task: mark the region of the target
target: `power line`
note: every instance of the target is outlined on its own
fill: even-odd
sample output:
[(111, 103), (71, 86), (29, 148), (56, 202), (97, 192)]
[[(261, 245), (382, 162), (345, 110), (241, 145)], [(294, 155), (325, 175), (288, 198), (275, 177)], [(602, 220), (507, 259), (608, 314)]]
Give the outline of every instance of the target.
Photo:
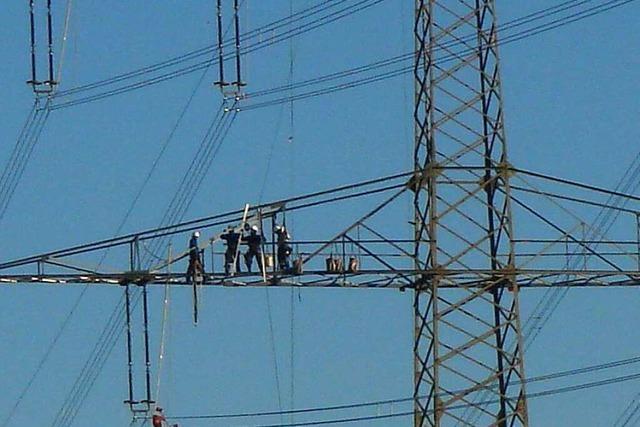
[[(195, 58), (213, 53), (217, 45), (211, 44), (206, 46), (166, 60), (109, 78), (86, 84), (62, 91), (57, 92), (57, 97), (64, 97), (78, 92), (85, 91), (125, 80), (129, 78), (145, 74)], [(350, 0), (326, 0), (301, 11), (295, 16), (301, 19), (323, 11)], [(288, 24), (289, 16), (285, 17), (243, 34), (241, 39), (244, 43), (248, 37), (255, 37), (264, 32), (276, 30)], [(228, 40), (222, 45), (225, 47), (231, 45), (234, 41)], [(329, 6), (325, 8), (322, 6)]]
[[(52, 427), (58, 427), (69, 426), (72, 422), (91, 389), (111, 352), (124, 328), (124, 320), (119, 316), (124, 307), (124, 295), (118, 302), (111, 313), (104, 327), (83, 367), (66, 396), (53, 421)], [(134, 306), (139, 301), (140, 295), (139, 293), (134, 301)]]
[[(363, 86), (401, 76), (410, 73), (413, 69), (414, 65), (408, 65), (403, 67), (327, 87), (300, 93), (266, 101), (250, 104), (243, 107), (243, 111), (265, 108), (286, 103), (325, 95), (344, 90)], [(581, 20), (589, 18), (623, 6), (637, 0), (612, 0), (605, 3), (526, 30), (507, 36), (493, 46), (501, 46), (516, 42), (559, 28)], [(408, 53), (347, 70), (288, 85), (263, 90), (247, 95), (250, 99), (284, 92), (294, 88), (301, 88), (373, 70), (409, 60), (414, 53)], [(458, 58), (462, 55), (473, 52), (475, 48), (466, 48), (459, 51), (451, 53), (437, 59), (435, 64), (442, 64)]]
[[(241, 51), (243, 55), (260, 50), (299, 35), (313, 30), (360, 12), (378, 4), (386, 0), (360, 0), (359, 2), (311, 21), (293, 29), (267, 38), (244, 47)], [(96, 101), (109, 97), (145, 87), (183, 76), (202, 69), (217, 63), (217, 58), (199, 62), (146, 80), (78, 99), (55, 104), (50, 108), (54, 109), (66, 108)], [(230, 53), (225, 59), (231, 57)]]
[[(595, 6), (541, 25), (512, 35), (498, 44), (503, 45), (525, 39), (605, 12), (625, 5), (636, 0), (611, 0), (601, 5)], [(216, 60), (207, 60), (151, 79), (83, 98), (53, 105), (51, 109), (65, 108), (98, 100), (186, 75), (214, 64)], [(255, 51), (287, 39), (358, 12), (379, 3), (384, 0), (377, 0), (376, 2), (345, 13), (340, 14), (343, 10), (334, 13), (332, 19), (328, 20), (324, 17), (314, 21), (315, 25), (305, 24), (310, 27), (301, 27), (290, 33), (286, 32), (282, 34), (243, 48), (243, 54)], [(335, 87), (324, 92), (320, 91), (280, 99), (275, 102), (261, 104), (260, 107), (266, 107), (279, 104), (279, 103), (332, 93), (338, 90), (347, 89), (399, 76), (410, 71), (411, 67), (406, 68)], [(507, 28), (513, 28), (557, 13), (568, 9), (567, 5), (563, 8), (549, 11), (542, 10), (515, 20), (507, 24)], [(440, 59), (447, 61), (473, 49), (467, 49)], [(336, 74), (344, 73), (349, 76), (350, 70)], [(249, 106), (244, 109), (253, 109), (258, 107)], [(464, 40), (456, 43), (464, 44)]]
[[(56, 96), (61, 97), (115, 83), (152, 72), (212, 53), (216, 47), (212, 44), (207, 46), (161, 62), (106, 79), (58, 92)], [(263, 33), (289, 26), (294, 22), (299, 21), (345, 3), (348, 0), (325, 1), (270, 23), (262, 27), (250, 31), (242, 35), (242, 42), (256, 37)], [(587, 0), (579, 1), (573, 0), (564, 2), (558, 5), (537, 11), (511, 21), (501, 27), (501, 30), (523, 25), (532, 21), (558, 13), (591, 1)], [(229, 39), (223, 46), (227, 46), (234, 43)], [(465, 40), (475, 37), (475, 34), (470, 34)]]
[[(392, 404), (414, 401), (413, 397), (400, 398), (380, 400), (340, 405), (316, 407), (281, 411), (274, 411), (252, 412), (228, 414), (203, 415), (181, 416), (173, 416), (168, 418), (178, 420), (201, 419), (222, 419), (245, 418), (280, 415), (299, 414), (334, 411)], [(529, 383), (542, 382), (560, 378), (578, 375), (635, 364), (640, 362), (640, 356), (638, 356), (584, 367), (580, 368), (560, 371), (533, 377), (525, 379), (522, 383)]]
[(34, 148), (37, 143), (47, 121), (50, 111), (49, 99), (46, 100), (44, 106), (40, 106), (40, 100), (37, 98), (29, 114), (26, 122), (22, 129), (14, 148), (5, 168), (0, 177), (0, 220), (3, 218), (6, 212), (33, 152)]
[[(202, 142), (198, 151), (194, 157), (164, 215), (160, 225), (164, 226), (181, 221), (186, 213), (220, 149), (237, 115), (234, 103), (230, 110), (223, 105), (208, 130)], [(163, 236), (159, 239), (154, 239), (150, 248), (151, 253), (162, 253), (166, 245), (167, 236)], [(150, 257), (144, 257), (143, 264), (151, 261)]]

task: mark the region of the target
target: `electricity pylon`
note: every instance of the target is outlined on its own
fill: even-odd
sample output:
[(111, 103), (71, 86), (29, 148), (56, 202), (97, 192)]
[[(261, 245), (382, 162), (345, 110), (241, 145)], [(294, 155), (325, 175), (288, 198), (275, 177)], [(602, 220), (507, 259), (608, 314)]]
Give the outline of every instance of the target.
[[(640, 286), (640, 204), (617, 209), (632, 216), (638, 241), (611, 241), (594, 230), (578, 235), (585, 223), (573, 214), (571, 227), (531, 206), (532, 197), (541, 197), (553, 209), (559, 200), (606, 209), (617, 207), (573, 194), (569, 197), (557, 193), (560, 184), (640, 202), (640, 198), (512, 167), (507, 158), (499, 66), (497, 29), (494, 0), (415, 0), (415, 133), (413, 170), (172, 225), (39, 254), (0, 263), (0, 284), (31, 283), (105, 285), (124, 290), (126, 307), (129, 392), (127, 401), (133, 412), (147, 412), (154, 402), (150, 387), (151, 369), (147, 319), (147, 287), (152, 284), (193, 287), (195, 317), (199, 292), (203, 286), (222, 287), (270, 286), (380, 288), (414, 291), (415, 299), (414, 391), (414, 426), (528, 426), (518, 291), (533, 287)], [(317, 220), (315, 209), (357, 199), (360, 212), (328, 237), (292, 240), (296, 267), (285, 271), (272, 264), (259, 273), (226, 274), (216, 263), (225, 258), (220, 239), (224, 229), (244, 230), (246, 225), (258, 226), (267, 238), (263, 249), (266, 257), (277, 253), (274, 225), (285, 222), (285, 217), (310, 211)], [(187, 280), (185, 262), (189, 251), (169, 252), (165, 261), (161, 243), (152, 252), (147, 244), (174, 236), (184, 237), (195, 230), (211, 233), (202, 243), (204, 269), (197, 279)], [(141, 297), (144, 338), (143, 376), (136, 375), (130, 327), (137, 300)], [(545, 229), (527, 228), (544, 234), (515, 240), (513, 217), (517, 209), (520, 218), (534, 219)], [(408, 200), (413, 200), (413, 235), (406, 238), (394, 207)], [(540, 190), (523, 177), (553, 182), (554, 191)], [(136, 378), (144, 377), (144, 387), (133, 387)], [(330, 223), (348, 217), (343, 210)], [(142, 289), (131, 297), (131, 287)]]
[[(506, 142), (504, 131), (495, 8), (494, 1), (417, 0), (415, 27), (416, 52), (415, 75), (416, 98), (415, 115), (414, 183), (415, 268), (431, 272), (417, 277), (415, 287), (415, 426), (439, 426), (465, 421), (461, 415), (467, 405), (474, 405), (479, 392), (488, 390), (491, 403), (485, 406), (478, 425), (527, 426), (527, 418), (518, 298), (518, 286), (515, 279), (513, 232)], [(491, 269), (490, 277), (482, 275), (464, 281), (446, 276), (446, 270), (459, 267)], [(456, 289), (444, 292), (440, 285), (447, 279)]]

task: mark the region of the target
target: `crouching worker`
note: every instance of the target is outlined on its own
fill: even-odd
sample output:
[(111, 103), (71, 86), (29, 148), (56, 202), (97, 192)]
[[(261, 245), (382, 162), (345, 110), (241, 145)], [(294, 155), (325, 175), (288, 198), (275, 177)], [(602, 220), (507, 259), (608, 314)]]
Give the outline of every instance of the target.
[(274, 229), (277, 239), (277, 254), (278, 268), (282, 271), (288, 271), (290, 268), (290, 257), (292, 252), (292, 248), (289, 242), (290, 242), (291, 236), (283, 225), (277, 225)]
[(152, 417), (152, 426), (155, 427), (162, 427), (166, 426), (166, 419), (163, 413), (163, 409), (160, 407), (156, 407), (154, 413)]
[[(156, 407), (153, 415), (151, 419), (153, 427), (163, 427), (168, 426), (166, 419), (163, 413), (163, 409), (160, 407)], [(179, 427), (178, 424), (173, 424), (172, 427)]]

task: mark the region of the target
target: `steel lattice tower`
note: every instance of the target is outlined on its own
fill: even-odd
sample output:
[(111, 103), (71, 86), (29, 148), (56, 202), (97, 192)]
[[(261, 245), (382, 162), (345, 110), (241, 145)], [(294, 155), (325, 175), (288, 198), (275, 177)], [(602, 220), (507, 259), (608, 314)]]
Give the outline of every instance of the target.
[[(188, 287), (192, 293), (194, 324), (197, 320), (203, 287), (228, 288), (261, 287), (383, 289), (414, 292), (415, 338), (413, 351), (414, 371), (413, 410), (379, 417), (413, 417), (415, 427), (492, 426), (501, 427), (528, 426), (523, 359), (523, 333), (529, 341), (539, 319), (548, 318), (557, 305), (545, 303), (534, 309), (533, 324), (520, 325), (519, 290), (528, 288), (621, 287), (640, 286), (640, 200), (637, 196), (510, 166), (507, 155), (499, 64), (495, 0), (415, 0), (415, 91), (413, 168), (393, 174), (264, 203), (252, 204), (198, 218), (0, 262), (0, 285), (107, 286), (124, 292), (124, 321), (126, 333), (128, 404), (134, 418), (148, 416), (156, 405), (152, 390), (148, 289), (152, 285)], [(558, 201), (631, 214), (637, 241), (609, 239), (597, 220), (593, 227)], [(282, 266), (278, 230), (283, 231), (287, 215), (305, 215), (313, 221), (331, 213), (344, 218), (325, 234), (286, 237), (283, 243), (295, 246), (295, 255)], [(263, 237), (262, 268), (258, 272), (233, 271), (241, 254), (239, 242), (229, 259), (231, 233), (243, 238), (253, 228)], [(229, 126), (243, 105), (239, 60), (241, 55), (237, 0), (235, 4), (237, 80), (234, 84), (232, 108), (222, 101), (217, 127)], [(173, 236), (183, 238), (201, 229), (208, 237), (174, 253), (170, 243)], [(403, 221), (398, 206), (414, 201), (413, 236), (407, 236), (408, 229), (394, 226)], [(96, 379), (82, 370), (83, 379), (72, 386), (69, 399), (85, 395)], [(592, 193), (588, 196), (559, 194), (558, 184)], [(513, 214), (532, 236), (514, 236)], [(77, 410), (62, 407), (55, 421), (73, 419)], [(357, 200), (359, 209), (347, 212), (340, 203)], [(33, 78), (32, 85), (56, 85), (52, 78), (41, 83)], [(610, 197), (603, 203), (593, 198), (597, 195)], [(609, 202), (612, 196), (620, 197), (625, 203)], [(537, 185), (554, 185), (553, 193)], [(221, 67), (219, 85), (226, 87)], [(624, 204), (632, 199), (637, 203), (633, 208)], [(223, 34), (219, 33), (220, 62)], [(119, 337), (104, 331), (113, 342)], [(108, 321), (105, 331), (116, 328)]]
[[(497, 42), (497, 27), (494, 1), (490, 0), (417, 0), (415, 22), (416, 59), (415, 66), (415, 144), (414, 159), (415, 257), (416, 269), (435, 272), (417, 277), (415, 296), (415, 426), (479, 425), (526, 426), (527, 422), (517, 284), (515, 278), (513, 231), (510, 202), (509, 179)], [(456, 278), (445, 274), (448, 269), (491, 270), (491, 276)], [(472, 425), (463, 415), (471, 407), (481, 410), (481, 417)]]

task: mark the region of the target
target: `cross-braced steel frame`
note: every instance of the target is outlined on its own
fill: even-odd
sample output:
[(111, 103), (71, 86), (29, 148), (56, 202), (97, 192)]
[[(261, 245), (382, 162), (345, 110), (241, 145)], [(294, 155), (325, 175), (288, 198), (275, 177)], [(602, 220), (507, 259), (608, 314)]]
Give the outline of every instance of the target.
[[(417, 0), (415, 20), (416, 59), (415, 64), (415, 96), (414, 205), (415, 244), (414, 253), (416, 270), (434, 271), (416, 277), (414, 310), (415, 314), (415, 426), (435, 426), (471, 425), (463, 416), (463, 407), (473, 406), (483, 413), (474, 425), (527, 426), (527, 418), (517, 284), (514, 274), (515, 265), (506, 141), (504, 133), (495, 8), (493, 0)], [(444, 290), (441, 284), (449, 269), (461, 268), (490, 268), (495, 274), (480, 279), (482, 286), (471, 286), (461, 281), (452, 289)]]
[[(414, 426), (528, 426), (518, 295), (521, 288), (640, 287), (640, 197), (513, 167), (507, 161), (494, 0), (415, 0), (415, 128), (414, 167), (408, 171), (227, 212), (0, 263), (0, 285), (77, 284), (107, 286), (123, 289), (126, 297), (129, 404), (134, 414), (148, 411), (152, 406), (147, 295), (147, 285), (190, 286), (193, 292), (195, 322), (202, 287), (281, 287), (391, 289), (414, 292), (415, 329), (414, 374)], [(282, 268), (274, 263), (260, 272), (228, 272), (220, 267), (227, 253), (221, 237), (230, 227), (237, 231), (256, 225), (266, 235), (263, 260), (277, 255), (275, 224), (285, 224), (286, 215), (326, 216), (333, 205), (358, 201), (352, 218), (342, 212), (329, 237), (320, 235), (302, 239), (294, 229), (292, 268)], [(558, 201), (628, 214), (626, 225), (635, 227), (636, 240), (612, 240), (596, 227), (586, 228), (586, 222)], [(173, 254), (168, 242), (173, 236), (186, 236), (196, 230), (208, 231), (210, 237), (199, 244), (203, 255), (202, 272), (188, 277), (187, 261), (191, 249)], [(132, 316), (142, 320), (144, 368), (135, 370), (132, 343)], [(414, 202), (414, 236), (406, 235), (400, 230), (398, 208), (409, 196)], [(534, 237), (514, 237), (512, 211), (527, 226)], [(596, 194), (621, 197), (636, 204), (621, 206), (594, 198)], [(561, 186), (590, 191), (590, 196), (562, 192)], [(537, 187), (530, 179), (553, 185), (553, 189)], [(525, 334), (537, 326), (524, 322)], [(144, 378), (144, 390), (133, 385)], [(134, 309), (142, 297), (141, 312)], [(142, 262), (141, 249), (149, 258)], [(544, 212), (536, 205), (544, 201)]]

